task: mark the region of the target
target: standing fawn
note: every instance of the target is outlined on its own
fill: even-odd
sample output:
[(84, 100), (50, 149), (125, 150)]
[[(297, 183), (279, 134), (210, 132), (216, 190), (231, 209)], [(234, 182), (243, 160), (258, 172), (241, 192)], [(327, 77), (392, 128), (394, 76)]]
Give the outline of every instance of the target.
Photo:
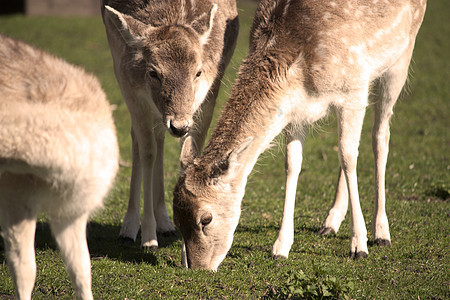
[(115, 0), (103, 0), (102, 14), (113, 59), (115, 74), (131, 116), (132, 155), (133, 159), (128, 207), (119, 236), (122, 241), (128, 244), (135, 241), (140, 227), (140, 200), (141, 182), (143, 182), (144, 202), (141, 235), (141, 247), (156, 250), (158, 245), (156, 232), (171, 232), (175, 230), (167, 213), (164, 196), (164, 172), (163, 167), (164, 137), (166, 128), (175, 137), (185, 137), (188, 133), (199, 146), (203, 145), (212, 116), (222, 77), (234, 51), (239, 27), (235, 0), (156, 0), (152, 1), (136, 0), (131, 1)]
[(0, 223), (5, 246), (7, 261), (11, 271), (18, 299), (30, 299), (36, 275), (36, 266), (34, 252), (34, 238), (38, 212), (47, 212), (52, 232), (62, 253), (78, 299), (92, 299), (91, 287), (90, 260), (86, 237), (86, 223), (91, 212), (102, 206), (103, 199), (111, 186), (118, 168), (119, 150), (110, 106), (97, 79), (78, 68), (21, 42), (0, 35)]
[(384, 180), (389, 138), (389, 121), (395, 103), (406, 80), (416, 35), (423, 19), (426, 3), (419, 0), (387, 1), (352, 1), (264, 0), (259, 3), (252, 27), (249, 54), (243, 62), (229, 99), (209, 142), (200, 157), (191, 139), (186, 139), (181, 156), (182, 172), (174, 192), (174, 219), (183, 236), (182, 261), (189, 267), (216, 270), (232, 244), (234, 230), (238, 223), (247, 178), (260, 155), (283, 129), (286, 137), (286, 193), (281, 228), (272, 250), (274, 258), (288, 257), (294, 234), (293, 218), (296, 187), (302, 161), (302, 152), (307, 126), (322, 118), (333, 108), (337, 113), (339, 142), (339, 158), (342, 171), (338, 187), (338, 196), (321, 232), (336, 231), (345, 215), (347, 196), (350, 202), (351, 220), (351, 235), (350, 252), (352, 257), (363, 257), (367, 255), (367, 233), (359, 201), (356, 170), (360, 134), (371, 85), (376, 83), (375, 117), (373, 133), (373, 148), (375, 155), (376, 183), (374, 239), (382, 244), (390, 244), (390, 237), (385, 209)]

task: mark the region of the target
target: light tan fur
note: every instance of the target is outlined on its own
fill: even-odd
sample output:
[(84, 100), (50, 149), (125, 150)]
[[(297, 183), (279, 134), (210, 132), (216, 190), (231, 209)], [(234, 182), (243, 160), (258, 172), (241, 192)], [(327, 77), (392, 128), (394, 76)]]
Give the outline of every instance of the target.
[(86, 225), (90, 213), (102, 206), (103, 199), (111, 186), (118, 168), (118, 145), (110, 106), (97, 79), (82, 70), (26, 44), (0, 35), (0, 222), (5, 243), (7, 260), (12, 273), (18, 299), (30, 299), (36, 274), (34, 251), (34, 238), (37, 214), (42, 211), (47, 213), (52, 230), (60, 249), (79, 299), (92, 299), (89, 255), (86, 239)]
[(236, 4), (234, 0), (166, 0), (144, 1), (103, 0), (102, 13), (111, 52), (113, 57), (115, 74), (131, 116), (132, 126), (131, 130), (133, 159), (129, 203), (120, 233), (119, 238), (127, 243), (136, 240), (140, 225), (140, 193), (142, 181), (144, 193), (144, 207), (142, 219), (141, 238), (142, 247), (156, 249), (158, 245), (156, 232), (171, 232), (175, 230), (167, 214), (164, 196), (163, 159), (165, 130), (178, 137), (192, 136), (198, 145), (202, 147), (212, 116), (213, 110), (223, 74), (234, 50), (238, 32), (238, 24)]
[(286, 192), (282, 224), (272, 251), (274, 257), (287, 257), (294, 238), (293, 216), (297, 181), (301, 166), (306, 127), (323, 117), (332, 109), (337, 112), (339, 139), (339, 156), (341, 172), (335, 203), (324, 225), (322, 233), (337, 230), (346, 212), (349, 200), (351, 213), (351, 232), (350, 253), (352, 257), (367, 257), (367, 233), (359, 202), (356, 169), (360, 134), (371, 85), (376, 84), (373, 141), (376, 171), (375, 224), (374, 239), (379, 244), (391, 244), (385, 208), (384, 183), (389, 136), (389, 123), (393, 107), (406, 80), (416, 36), (424, 15), (426, 2), (417, 0), (391, 1), (353, 1), (261, 0), (257, 9), (251, 33), (249, 54), (242, 64), (230, 97), (214, 131), (202, 155), (198, 153), (192, 140), (187, 138), (180, 157), (184, 168), (174, 192), (174, 219), (183, 236), (183, 262), (190, 267), (216, 270), (231, 245), (234, 231), (238, 222), (247, 179), (258, 157), (283, 129), (286, 136)]

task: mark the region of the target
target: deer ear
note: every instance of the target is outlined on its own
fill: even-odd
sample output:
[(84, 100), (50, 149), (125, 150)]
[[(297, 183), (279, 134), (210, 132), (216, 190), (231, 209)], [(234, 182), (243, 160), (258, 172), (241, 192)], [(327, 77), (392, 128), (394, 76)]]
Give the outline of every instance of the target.
[(217, 4), (213, 4), (211, 8), (207, 13), (203, 13), (201, 16), (196, 19), (191, 23), (191, 27), (200, 35), (200, 38), (202, 45), (206, 43), (208, 39), (212, 29), (213, 25), (214, 17), (217, 11)]
[(187, 167), (189, 165), (193, 163), (195, 157), (198, 156), (198, 149), (195, 143), (195, 142), (191, 136), (188, 136), (184, 141), (182, 147), (180, 157), (180, 162), (181, 170), (184, 171)]
[(128, 15), (122, 13), (107, 5), (105, 5), (105, 19), (109, 19), (114, 25), (120, 33), (123, 38), (128, 45), (134, 47), (139, 46), (142, 42), (143, 38), (142, 33), (152, 26), (147, 25), (136, 19)]
[(245, 140), (237, 147), (221, 160), (211, 166), (210, 178), (212, 179), (212, 183), (215, 184), (220, 181), (225, 184), (229, 184), (241, 169), (245, 160), (245, 157), (253, 141), (253, 137), (250, 137)]

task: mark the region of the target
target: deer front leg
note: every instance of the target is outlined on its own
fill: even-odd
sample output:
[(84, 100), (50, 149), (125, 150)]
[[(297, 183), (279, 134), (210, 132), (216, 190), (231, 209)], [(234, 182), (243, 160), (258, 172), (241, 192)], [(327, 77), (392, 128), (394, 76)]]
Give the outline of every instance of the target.
[[(346, 179), (350, 204), (351, 218), (351, 235), (350, 256), (353, 258), (362, 258), (368, 256), (367, 241), (367, 232), (360, 204), (357, 181), (357, 174), (356, 169), (360, 136), (365, 113), (365, 109), (350, 109), (342, 108), (338, 113), (339, 147), (339, 156), (340, 164)], [(367, 100), (367, 92), (365, 96)]]
[(344, 173), (342, 168), (340, 168), (338, 177), (337, 188), (335, 193), (334, 200), (333, 204), (329, 212), (327, 217), (323, 223), (320, 230), (320, 234), (325, 235), (332, 233), (337, 233), (343, 220), (344, 220), (347, 212), (348, 206), (348, 193), (346, 181)]
[(18, 209), (10, 210), (2, 208), (0, 211), (0, 218), (2, 229), (2, 234), (5, 244), (5, 251), (8, 265), (12, 275), (16, 293), (16, 299), (30, 299), (34, 285), (36, 274), (36, 268), (34, 246), (34, 240), (36, 225), (36, 214), (27, 215), (28, 208), (16, 208)]
[(164, 175), (164, 151), (165, 129), (163, 126), (156, 126), (155, 130), (156, 144), (157, 151), (156, 152), (156, 157), (153, 169), (153, 202), (154, 213), (157, 225), (157, 232), (159, 232), (170, 235), (171, 234), (175, 234), (175, 229), (168, 215), (165, 200)]
[(119, 235), (119, 239), (124, 245), (131, 246), (135, 242), (140, 226), (140, 200), (142, 176), (142, 168), (139, 153), (139, 146), (137, 136), (132, 127), (131, 131), (132, 143), (132, 171), (130, 185), (129, 199), (128, 206)]
[(157, 250), (158, 244), (156, 231), (157, 225), (154, 213), (153, 189), (153, 170), (155, 162), (157, 150), (155, 137), (152, 129), (148, 130), (148, 128), (142, 128), (138, 135), (139, 141), (139, 149), (142, 166), (143, 181), (144, 203), (141, 230), (141, 247), (147, 250)]
[(78, 299), (93, 299), (91, 288), (91, 272), (90, 257), (86, 237), (86, 227), (88, 218), (88, 214), (85, 214), (79, 217), (58, 219), (60, 218), (50, 219), (51, 228), (62, 254), (62, 256), (71, 279)]
[(305, 135), (302, 129), (294, 131), (293, 125), (285, 130), (286, 140), (286, 156), (285, 160), (286, 180), (286, 186), (285, 199), (281, 227), (277, 238), (273, 246), (272, 252), (272, 256), (277, 259), (283, 258), (287, 258), (294, 240), (294, 218), (295, 198), (298, 179), (302, 163), (302, 152), (305, 139)]

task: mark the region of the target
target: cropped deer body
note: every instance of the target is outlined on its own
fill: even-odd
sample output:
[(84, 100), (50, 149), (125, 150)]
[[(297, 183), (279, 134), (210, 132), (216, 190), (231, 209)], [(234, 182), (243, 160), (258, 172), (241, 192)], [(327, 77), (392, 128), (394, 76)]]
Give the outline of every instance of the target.
[(36, 275), (36, 268), (34, 252), (34, 239), (37, 215), (42, 211), (47, 213), (51, 229), (56, 239), (79, 299), (92, 299), (90, 268), (90, 260), (86, 238), (86, 225), (90, 213), (103, 205), (103, 199), (111, 186), (118, 168), (119, 150), (110, 106), (96, 78), (63, 61), (21, 42), (0, 35), (0, 223), (5, 246), (7, 261), (12, 274), (18, 299), (30, 299)]
[(356, 170), (360, 134), (371, 85), (376, 83), (375, 116), (373, 132), (373, 146), (376, 170), (375, 225), (374, 239), (382, 244), (391, 243), (385, 209), (384, 180), (389, 138), (389, 121), (395, 103), (406, 80), (416, 36), (422, 21), (426, 5), (425, 1), (315, 1), (290, 0), (263, 1), (259, 3), (252, 27), (249, 54), (243, 62), (229, 99), (209, 142), (200, 156), (191, 138), (186, 140), (180, 157), (183, 169), (174, 192), (174, 219), (183, 236), (182, 261), (189, 267), (215, 270), (226, 255), (231, 245), (240, 214), (240, 207), (247, 179), (259, 156), (283, 129), (286, 137), (286, 193), (281, 228), (272, 250), (273, 257), (287, 257), (293, 242), (293, 217), (296, 187), (302, 161), (302, 152), (307, 126), (322, 118), (333, 108), (337, 113), (341, 172), (335, 204), (325, 222), (321, 232), (337, 231), (347, 209), (346, 201), (350, 201), (351, 221), (351, 235), (350, 252), (353, 257), (367, 256), (367, 233), (359, 201)]
[(140, 198), (141, 182), (143, 182), (144, 200), (141, 234), (141, 245), (145, 248), (155, 249), (158, 245), (156, 232), (171, 232), (175, 230), (168, 216), (164, 198), (163, 164), (164, 138), (166, 128), (174, 136), (183, 138), (188, 134), (193, 137), (197, 145), (203, 145), (210, 121), (223, 74), (234, 50), (238, 32), (238, 24), (236, 4), (234, 0), (217, 1), (203, 0), (157, 0), (153, 1), (135, 0), (131, 1), (113, 0), (103, 0), (102, 14), (111, 51), (113, 57), (115, 74), (131, 116), (132, 154), (133, 158), (129, 202), (119, 238), (127, 242), (136, 240), (140, 225)]

